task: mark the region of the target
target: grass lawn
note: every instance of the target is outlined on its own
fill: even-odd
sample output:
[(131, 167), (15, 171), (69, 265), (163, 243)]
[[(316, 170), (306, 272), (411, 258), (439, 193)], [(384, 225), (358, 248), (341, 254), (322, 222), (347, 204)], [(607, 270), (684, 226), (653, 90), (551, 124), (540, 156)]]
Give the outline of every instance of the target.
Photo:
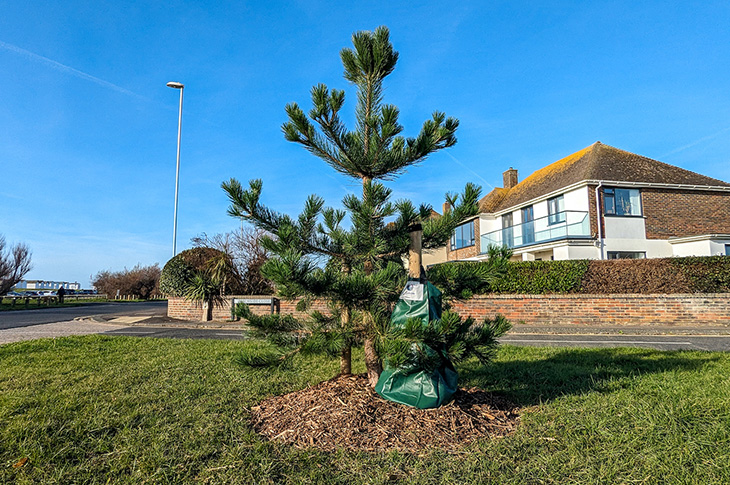
[[(459, 368), (462, 386), (475, 386), (503, 394), (525, 408), (517, 434), (503, 439), (477, 442), (460, 454), (448, 454), (435, 450), (420, 456), (393, 452), (374, 454), (343, 451), (328, 453), (265, 442), (249, 429), (247, 408), (271, 395), (293, 391), (333, 376), (339, 364), (333, 360), (300, 357), (292, 370), (244, 369), (233, 362), (243, 342), (88, 336), (0, 345), (0, 483), (434, 483), (583, 483), (730, 483), (730, 354), (681, 351), (665, 352), (637, 349), (567, 349), (502, 347), (494, 364), (482, 370), (474, 362)], [(364, 371), (359, 352), (355, 372)], [(27, 456), (25, 466), (12, 467)]]

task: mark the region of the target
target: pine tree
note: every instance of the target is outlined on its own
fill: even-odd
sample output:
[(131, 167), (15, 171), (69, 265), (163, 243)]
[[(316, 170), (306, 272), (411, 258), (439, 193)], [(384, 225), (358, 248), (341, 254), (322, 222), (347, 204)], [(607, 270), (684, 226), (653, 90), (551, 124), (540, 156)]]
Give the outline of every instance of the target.
[[(311, 89), (312, 109), (306, 114), (295, 102), (286, 106), (288, 121), (281, 127), (286, 139), (301, 145), (340, 173), (361, 182), (362, 196), (348, 195), (341, 201), (345, 210), (325, 207), (322, 197), (311, 195), (297, 219), (262, 206), (259, 201), (262, 190), (262, 180), (252, 180), (246, 189), (234, 178), (222, 184), (230, 200), (229, 216), (246, 219), (274, 236), (263, 241), (264, 245), (274, 256), (262, 267), (262, 274), (276, 283), (277, 291), (284, 297), (302, 297), (301, 310), (317, 297), (331, 302), (330, 315), (315, 313), (295, 329), (303, 339), (286, 341), (293, 349), (283, 357), (298, 352), (324, 352), (340, 356), (340, 373), (351, 373), (351, 346), (363, 342), (369, 382), (374, 386), (382, 369), (378, 339), (386, 335), (390, 314), (407, 278), (402, 259), (407, 256), (410, 242), (409, 231), (416, 224), (422, 224), (424, 249), (437, 248), (447, 243), (455, 227), (466, 218), (476, 214), (480, 188), (470, 182), (460, 195), (446, 194), (451, 210), (435, 218), (429, 205), (415, 206), (408, 200), (391, 201), (391, 192), (383, 183), (426, 159), (430, 154), (456, 144), (457, 120), (435, 111), (415, 138), (403, 138), (398, 107), (383, 103), (383, 81), (395, 68), (399, 56), (390, 42), (388, 28), (379, 26), (374, 32), (362, 31), (352, 35), (354, 49), (344, 48), (340, 54), (346, 79), (357, 88), (356, 129), (349, 132), (339, 114), (345, 102), (345, 92), (319, 84)], [(293, 331), (291, 320), (279, 318), (264, 319), (252, 318), (251, 323), (259, 328), (261, 334), (282, 344), (282, 334)], [(344, 224), (349, 215), (349, 228)]]

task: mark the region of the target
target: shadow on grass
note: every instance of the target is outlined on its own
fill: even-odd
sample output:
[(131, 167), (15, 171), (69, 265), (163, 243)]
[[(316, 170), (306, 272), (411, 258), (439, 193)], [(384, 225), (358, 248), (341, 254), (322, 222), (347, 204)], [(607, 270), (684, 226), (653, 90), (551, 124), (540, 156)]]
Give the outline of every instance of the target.
[(571, 394), (581, 394), (588, 391), (607, 392), (618, 385), (628, 386), (630, 378), (648, 374), (656, 374), (671, 371), (690, 371), (703, 367), (709, 362), (718, 360), (716, 356), (681, 351), (663, 352), (651, 350), (618, 348), (598, 349), (562, 349), (544, 350), (550, 354), (542, 358), (523, 348), (505, 346), (502, 350), (502, 358), (484, 367), (474, 360), (458, 367), (460, 386), (475, 386), (504, 396), (519, 406), (529, 406)]

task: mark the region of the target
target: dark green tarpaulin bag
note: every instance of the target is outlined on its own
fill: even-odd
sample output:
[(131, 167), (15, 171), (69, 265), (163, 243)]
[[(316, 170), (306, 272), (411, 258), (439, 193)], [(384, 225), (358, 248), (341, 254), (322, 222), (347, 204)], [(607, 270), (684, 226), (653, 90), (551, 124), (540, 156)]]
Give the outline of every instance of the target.
[[(426, 371), (422, 369), (392, 368), (386, 364), (376, 386), (376, 392), (385, 399), (421, 409), (438, 407), (448, 402), (456, 391), (458, 375), (450, 361), (442, 353), (441, 357), (444, 363), (438, 368), (432, 371)], [(403, 326), (410, 318), (420, 318), (425, 326), (431, 320), (441, 318), (442, 303), (441, 292), (429, 282), (422, 283), (418, 280), (409, 280), (392, 314), (390, 326)], [(435, 353), (439, 351), (419, 343), (415, 351)]]

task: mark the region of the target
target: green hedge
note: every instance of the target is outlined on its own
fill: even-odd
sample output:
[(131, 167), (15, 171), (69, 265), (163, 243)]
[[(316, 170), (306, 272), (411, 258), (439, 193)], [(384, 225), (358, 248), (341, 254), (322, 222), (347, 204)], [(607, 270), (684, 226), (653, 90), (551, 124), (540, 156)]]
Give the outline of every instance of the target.
[(495, 283), (493, 289), (495, 293), (534, 294), (557, 293), (570, 293), (579, 291), (582, 279), (587, 271), (588, 267), (588, 260), (567, 260), (563, 261), (535, 261), (513, 262), (509, 263), (506, 276)]
[(509, 262), (502, 271), (502, 276), (486, 282), (468, 277), (478, 269), (486, 271), (494, 266), (488, 262), (461, 262), (445, 263), (432, 267), (427, 276), (437, 287), (450, 289), (444, 293), (468, 298), (473, 294), (487, 294), (491, 293), (514, 294), (617, 293), (730, 293), (730, 257), (725, 256), (664, 258), (642, 260), (582, 260)]
[(684, 275), (690, 280), (693, 291), (703, 293), (725, 293), (730, 292), (730, 257), (726, 256), (712, 256), (710, 257), (696, 257), (670, 258), (670, 261), (679, 268)]

